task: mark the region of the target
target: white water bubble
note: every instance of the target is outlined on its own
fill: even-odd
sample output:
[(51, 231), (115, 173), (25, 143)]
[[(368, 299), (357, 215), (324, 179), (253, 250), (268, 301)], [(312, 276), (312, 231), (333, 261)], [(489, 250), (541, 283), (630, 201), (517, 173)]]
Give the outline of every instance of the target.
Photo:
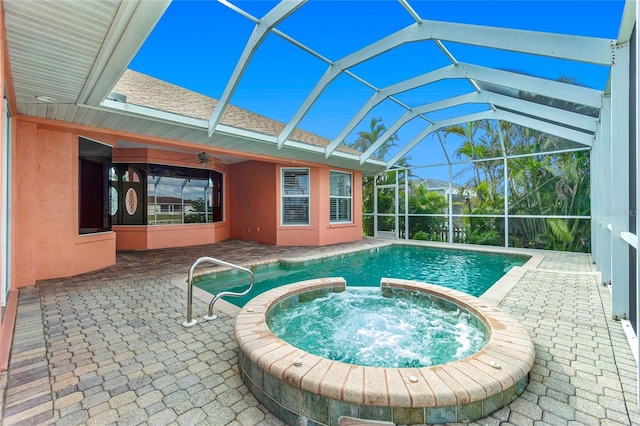
[(469, 355), (484, 346), (485, 338), (483, 332), (471, 325), (469, 314), (462, 310), (450, 311), (442, 310), (426, 302), (426, 298), (416, 297), (381, 297), (379, 288), (358, 288), (339, 293), (333, 293), (309, 302), (302, 302), (283, 311), (274, 314), (269, 325), (274, 333), (296, 347), (311, 353), (337, 361), (368, 366), (393, 367), (421, 367), (449, 362)]

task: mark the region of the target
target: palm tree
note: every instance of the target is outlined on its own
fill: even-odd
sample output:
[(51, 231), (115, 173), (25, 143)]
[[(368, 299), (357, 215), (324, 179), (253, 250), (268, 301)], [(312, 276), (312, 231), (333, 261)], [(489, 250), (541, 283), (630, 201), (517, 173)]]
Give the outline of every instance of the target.
[(409, 238), (415, 238), (417, 233), (423, 233), (421, 239), (428, 239), (434, 241), (442, 241), (442, 231), (447, 222), (444, 216), (447, 212), (448, 206), (447, 197), (438, 192), (433, 191), (421, 183), (418, 184), (412, 183), (410, 187), (409, 213), (414, 215), (431, 214), (441, 214), (442, 217), (419, 216), (411, 218), (410, 223)]
[[(368, 149), (374, 144), (387, 129), (383, 123), (381, 118), (372, 118), (370, 121), (368, 130), (358, 132), (358, 137), (355, 142), (349, 144), (350, 147), (364, 153)], [(390, 148), (397, 146), (396, 141), (399, 139), (395, 133), (374, 153), (374, 158), (382, 159), (384, 160)]]
[[(363, 153), (371, 147), (387, 130), (386, 126), (382, 122), (382, 118), (372, 118), (369, 123), (369, 129), (358, 132), (358, 138), (352, 143), (346, 145)], [(391, 172), (383, 173), (375, 177), (363, 177), (363, 212), (369, 213), (373, 213), (374, 195), (373, 189), (375, 179), (377, 179), (379, 184), (396, 183), (396, 174), (403, 172), (392, 171)], [(375, 158), (384, 160), (387, 155), (390, 148), (397, 146), (398, 136), (394, 134), (385, 141), (385, 142), (374, 154)], [(379, 194), (378, 205), (379, 210), (390, 209), (389, 202), (398, 202), (398, 200), (388, 199), (389, 197), (383, 194)], [(408, 161), (409, 157), (404, 156), (396, 164), (397, 167), (404, 168), (409, 174), (406, 178), (412, 175), (409, 166)], [(372, 220), (363, 220), (363, 230), (366, 235), (372, 235), (373, 231)], [(402, 177), (401, 173), (398, 177)]]
[[(469, 122), (462, 125), (456, 125), (447, 127), (442, 130), (446, 138), (450, 135), (456, 135), (462, 139), (462, 144), (455, 150), (455, 154), (458, 159), (474, 160), (479, 158), (484, 153), (478, 152), (480, 143), (477, 139), (477, 134), (481, 128), (481, 121), (476, 121), (474, 122)], [(473, 177), (467, 184), (475, 188), (480, 184), (481, 180), (479, 170), (475, 163), (471, 163), (471, 168), (473, 173)]]

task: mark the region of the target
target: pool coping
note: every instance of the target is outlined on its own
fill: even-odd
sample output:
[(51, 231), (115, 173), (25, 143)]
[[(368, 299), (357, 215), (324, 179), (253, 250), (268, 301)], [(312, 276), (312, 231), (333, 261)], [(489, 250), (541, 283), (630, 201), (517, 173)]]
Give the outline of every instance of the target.
[[(526, 330), (518, 321), (498, 308), (480, 299), (458, 291), (439, 286), (408, 280), (383, 278), (380, 286), (428, 293), (462, 306), (482, 320), (490, 331), (490, 336), (483, 349), (468, 357), (442, 365), (418, 368), (388, 368), (356, 366), (326, 359), (297, 349), (273, 334), (265, 321), (269, 310), (282, 301), (305, 293), (324, 290), (337, 291), (345, 290), (346, 283), (344, 279), (336, 277), (309, 280), (283, 286), (258, 295), (242, 308), (236, 318), (235, 335), (239, 347), (243, 377), (254, 394), (263, 404), (280, 412), (284, 410), (306, 418), (310, 415), (299, 403), (294, 407), (273, 388), (292, 386), (329, 400), (358, 406), (391, 407), (385, 419), (406, 424), (408, 419), (418, 419), (417, 423), (472, 420), (485, 416), (507, 404), (525, 389), (535, 357), (534, 345)], [(277, 379), (276, 383), (266, 383), (273, 378)], [(319, 420), (319, 424), (334, 424), (329, 421), (325, 423)]]

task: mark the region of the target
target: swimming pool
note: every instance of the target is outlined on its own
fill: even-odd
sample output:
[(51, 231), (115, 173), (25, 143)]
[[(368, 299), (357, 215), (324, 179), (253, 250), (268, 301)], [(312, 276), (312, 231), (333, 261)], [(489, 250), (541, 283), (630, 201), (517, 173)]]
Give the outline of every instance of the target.
[[(425, 282), (439, 285), (461, 291), (474, 296), (480, 296), (514, 266), (522, 266), (528, 259), (527, 255), (497, 254), (485, 252), (406, 245), (391, 245), (384, 247), (305, 262), (281, 262), (273, 266), (255, 270), (255, 287), (247, 296), (225, 299), (235, 305), (241, 307), (258, 294), (283, 285), (306, 280), (331, 276), (345, 278), (348, 286), (379, 287), (381, 277), (398, 278)], [(245, 275), (223, 273), (203, 275), (194, 281), (196, 286), (212, 294), (225, 290), (238, 291), (247, 287), (247, 280)]]

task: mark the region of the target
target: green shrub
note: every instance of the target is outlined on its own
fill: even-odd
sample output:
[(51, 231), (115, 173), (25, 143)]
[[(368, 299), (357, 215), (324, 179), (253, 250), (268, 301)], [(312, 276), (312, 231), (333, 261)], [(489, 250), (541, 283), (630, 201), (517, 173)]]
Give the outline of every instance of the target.
[(429, 241), (430, 239), (430, 237), (428, 233), (423, 231), (418, 231), (413, 237), (414, 240), (424, 240)]
[(466, 243), (471, 244), (498, 246), (502, 245), (503, 243), (498, 232), (494, 230), (491, 230), (479, 233), (475, 233), (469, 232), (466, 238)]

